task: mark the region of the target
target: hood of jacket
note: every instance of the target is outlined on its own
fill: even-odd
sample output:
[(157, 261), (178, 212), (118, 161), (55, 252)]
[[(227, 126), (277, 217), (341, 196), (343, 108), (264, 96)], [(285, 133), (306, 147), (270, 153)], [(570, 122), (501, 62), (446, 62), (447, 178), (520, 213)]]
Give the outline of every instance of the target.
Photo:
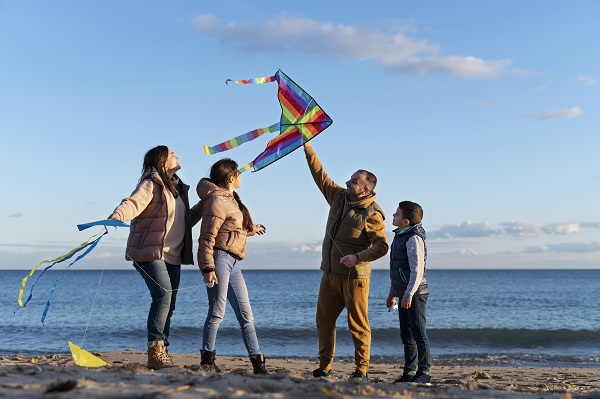
[(204, 201), (213, 196), (218, 196), (229, 197), (233, 199), (233, 193), (228, 190), (218, 186), (211, 181), (207, 178), (202, 178), (198, 183), (196, 189), (198, 195), (201, 200)]

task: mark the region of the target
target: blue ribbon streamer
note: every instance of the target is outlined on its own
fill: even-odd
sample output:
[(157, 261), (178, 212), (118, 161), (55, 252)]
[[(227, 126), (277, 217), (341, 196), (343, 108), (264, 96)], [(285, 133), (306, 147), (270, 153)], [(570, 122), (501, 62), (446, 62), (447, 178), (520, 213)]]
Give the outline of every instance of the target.
[(73, 257), (76, 254), (80, 252), (91, 245), (95, 245), (101, 237), (109, 231), (106, 231), (102, 236), (80, 248), (68, 256), (60, 260), (54, 262), (45, 268), (37, 278), (33, 285), (31, 286), (29, 295), (27, 299), (24, 303), (22, 307), (26, 307), (27, 303), (31, 300), (33, 295), (33, 291), (40, 279), (45, 273), (45, 272), (51, 268), (55, 265), (66, 261)]
[(44, 325), (45, 319), (51, 303), (55, 289), (56, 289), (59, 282), (64, 274), (72, 265), (85, 256), (95, 247), (104, 235), (108, 234), (108, 231), (105, 226), (105, 232), (97, 238), (86, 246), (87, 247), (86, 251), (77, 257), (74, 261), (70, 263), (64, 271), (59, 275), (55, 281), (50, 293), (41, 319), (42, 325)]
[(77, 225), (77, 226), (80, 232), (81, 231), (94, 226), (100, 226), (109, 227), (107, 226), (116, 227), (130, 227), (130, 225), (123, 222), (119, 220), (113, 219), (108, 219), (106, 220), (101, 220)]
[(83, 251), (75, 260), (71, 262), (63, 272), (56, 279), (50, 293), (41, 320), (43, 326), (53, 297), (54, 292), (59, 282), (66, 271), (75, 263), (92, 251), (104, 235), (108, 234), (108, 230), (107, 227), (130, 227), (130, 225), (118, 220), (101, 220), (77, 225), (79, 232), (94, 226), (104, 226), (104, 232), (97, 238), (78, 249), (68, 256), (52, 263), (51, 265), (47, 266), (37, 278), (34, 284), (31, 286), (29, 295), (22, 307), (25, 307), (32, 298), (34, 289), (37, 284), (46, 271), (53, 267), (55, 265), (66, 261), (70, 259), (75, 255)]

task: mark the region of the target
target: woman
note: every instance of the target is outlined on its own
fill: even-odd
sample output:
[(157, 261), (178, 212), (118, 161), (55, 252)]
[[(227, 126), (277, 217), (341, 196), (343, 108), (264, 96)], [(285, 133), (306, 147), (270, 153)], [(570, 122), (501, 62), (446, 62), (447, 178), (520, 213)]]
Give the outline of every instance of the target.
[(192, 235), (192, 228), (201, 217), (201, 201), (190, 210), (188, 198), (189, 186), (183, 183), (176, 174), (180, 167), (177, 156), (167, 146), (156, 146), (145, 154), (141, 176), (137, 186), (130, 197), (123, 199), (121, 203), (108, 218), (123, 221), (132, 221), (126, 249), (126, 259), (133, 261), (133, 265), (143, 277), (148, 288), (152, 299), (147, 321), (148, 339), (148, 368), (156, 370), (173, 366), (172, 360), (167, 351), (171, 317), (175, 308), (176, 297), (180, 280), (181, 264), (193, 264)]
[(235, 190), (240, 187), (240, 176), (237, 163), (227, 158), (217, 162), (211, 167), (210, 179), (201, 179), (197, 186), (197, 192), (203, 204), (202, 219), (198, 251), (198, 264), (203, 274), (207, 290), (209, 308), (203, 331), (203, 346), (201, 352), (201, 366), (208, 371), (221, 372), (215, 364), (215, 349), (217, 332), (225, 312), (226, 301), (229, 300), (241, 328), (243, 340), (252, 364), (254, 374), (268, 374), (265, 365), (265, 359), (260, 351), (247, 289), (241, 270), (240, 262), (246, 255), (246, 237), (255, 234), (264, 235), (266, 228), (262, 225), (253, 223), (248, 210), (241, 201)]

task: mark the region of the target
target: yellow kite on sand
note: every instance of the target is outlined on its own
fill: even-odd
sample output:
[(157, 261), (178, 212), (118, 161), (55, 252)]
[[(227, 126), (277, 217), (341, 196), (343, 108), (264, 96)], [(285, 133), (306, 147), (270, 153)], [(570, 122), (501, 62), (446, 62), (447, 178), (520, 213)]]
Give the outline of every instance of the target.
[(99, 358), (93, 355), (87, 351), (69, 341), (69, 344), (73, 359), (76, 364), (80, 366), (89, 367), (96, 367), (109, 366), (106, 362)]

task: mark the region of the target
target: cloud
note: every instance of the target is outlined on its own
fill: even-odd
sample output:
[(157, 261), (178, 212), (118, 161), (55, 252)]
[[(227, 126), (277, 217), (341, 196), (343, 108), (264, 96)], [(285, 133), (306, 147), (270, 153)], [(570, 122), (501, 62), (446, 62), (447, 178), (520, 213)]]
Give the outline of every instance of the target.
[(600, 228), (600, 223), (591, 223), (583, 222), (585, 223), (580, 223), (580, 226), (583, 228), (593, 228), (597, 229)]
[(293, 246), (291, 250), (295, 252), (302, 252), (300, 253), (309, 252), (316, 252), (321, 253), (322, 247), (323, 246), (319, 243), (317, 244), (305, 244), (298, 246)]
[(559, 223), (555, 224), (544, 226), (542, 230), (547, 234), (566, 235), (576, 234), (580, 232), (581, 225), (578, 223)]
[(580, 233), (581, 223), (557, 223), (544, 225), (539, 223), (531, 222), (515, 222), (513, 223), (501, 223), (502, 229), (501, 235), (502, 234), (518, 237), (532, 237), (540, 235), (541, 232), (549, 235), (568, 235)]
[(39, 242), (14, 243), (0, 243), (0, 248), (17, 248), (27, 250), (39, 250), (37, 249), (46, 250), (59, 250), (63, 248), (67, 248), (70, 245), (74, 245), (64, 242), (60, 242), (43, 241)]
[(473, 105), (477, 107), (483, 108), (487, 108), (491, 106), (494, 103), (490, 100), (486, 100), (482, 99), (483, 100), (476, 100), (472, 102)]
[(555, 244), (540, 246), (535, 246), (529, 247), (524, 249), (523, 253), (533, 254), (542, 253), (581, 253), (600, 252), (600, 242), (596, 241), (583, 241), (585, 242), (571, 243), (565, 243)]
[(575, 106), (569, 109), (557, 110), (553, 110), (535, 114), (528, 114), (524, 116), (538, 120), (543, 120), (563, 118), (571, 118), (580, 117), (584, 115), (584, 111), (579, 106)]
[(251, 246), (248, 247), (248, 251), (254, 254), (264, 257), (284, 257), (295, 256), (297, 257), (312, 256), (312, 254), (321, 254), (322, 240), (309, 243), (297, 242), (253, 242)]
[(542, 234), (551, 235), (574, 235), (580, 233), (582, 228), (592, 228), (596, 229), (600, 228), (600, 223), (586, 223), (573, 222), (544, 224), (524, 221), (500, 223), (497, 228), (493, 228), (490, 223), (486, 222), (482, 223), (475, 223), (468, 221), (458, 225), (446, 225), (437, 230), (428, 233), (428, 238), (435, 239), (446, 238), (478, 238), (494, 236), (509, 236), (519, 238), (535, 237)]
[(502, 227), (498, 234), (513, 236), (516, 237), (531, 237), (539, 235), (539, 234), (543, 227), (543, 225), (538, 223), (532, 222), (512, 222), (508, 223), (501, 223), (500, 226)]
[(582, 75), (580, 75), (574, 78), (574, 79), (579, 82), (586, 86), (591, 87), (596, 85), (597, 84), (597, 80), (595, 78), (588, 76)]
[(548, 89), (548, 85), (546, 84), (542, 85), (541, 85), (531, 90), (530, 92), (534, 93), (538, 92), (542, 92)]
[(478, 256), (480, 255), (479, 251), (471, 248), (463, 248), (461, 249), (460, 249), (456, 252), (458, 255), (467, 256)]
[(201, 32), (216, 38), (224, 45), (234, 50), (252, 54), (268, 54), (275, 55), (287, 53), (306, 54), (330, 58), (349, 59), (360, 61), (372, 61), (384, 68), (397, 73), (423, 75), (438, 73), (464, 78), (483, 79), (497, 78), (504, 73), (509, 73), (510, 60), (486, 60), (474, 56), (444, 55), (439, 45), (424, 39), (415, 38), (405, 34), (409, 30), (391, 24), (385, 30), (366, 26), (328, 23), (301, 17), (281, 15), (270, 20), (261, 25), (230, 22), (225, 24), (213, 15), (206, 14), (195, 17), (193, 24)]
[[(0, 253), (7, 252), (30, 253), (36, 253), (40, 254), (40, 257), (47, 257), (65, 253), (72, 249), (81, 243), (77, 241), (53, 241), (48, 240), (44, 241), (22, 242), (8, 242), (0, 243)], [(114, 237), (110, 240), (106, 240), (102, 242), (102, 246), (106, 248), (115, 248), (119, 251), (119, 255), (123, 256), (123, 249), (126, 242), (126, 237), (120, 238)], [(89, 256), (95, 253), (93, 250)]]
[(122, 249), (118, 249), (118, 250), (109, 251), (105, 250), (100, 252), (93, 252), (88, 255), (89, 259), (103, 259), (114, 258), (123, 259), (123, 253)]
[(475, 223), (468, 221), (458, 225), (448, 225), (444, 226), (439, 229), (428, 234), (428, 237), (433, 239), (438, 238), (446, 238), (459, 237), (463, 238), (488, 237), (497, 234), (497, 230), (494, 230), (488, 222), (482, 223)]
[(9, 215), (10, 218), (20, 218), (24, 215), (21, 213), (17, 213)]
[(194, 18), (194, 25), (199, 29), (208, 31), (218, 29), (220, 20), (216, 16), (209, 14), (204, 14)]
[(318, 269), (321, 261), (321, 242), (308, 243), (296, 242), (254, 242), (248, 248), (247, 256), (244, 261), (247, 268), (262, 269)]

